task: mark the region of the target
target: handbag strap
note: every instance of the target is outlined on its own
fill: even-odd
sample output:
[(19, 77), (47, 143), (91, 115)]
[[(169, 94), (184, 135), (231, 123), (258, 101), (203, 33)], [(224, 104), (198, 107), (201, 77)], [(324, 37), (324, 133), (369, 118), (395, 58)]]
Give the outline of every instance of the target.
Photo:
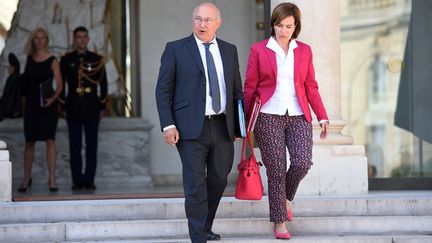
[(241, 157), (241, 161), (242, 161), (246, 158), (244, 157), (245, 155), (245, 150), (247, 143), (249, 146), (249, 148), (251, 152), (251, 156), (252, 154), (253, 158), (256, 158), (254, 152), (254, 151), (251, 140), (250, 134), (248, 131), (246, 134), (246, 138), (243, 139), (242, 150)]

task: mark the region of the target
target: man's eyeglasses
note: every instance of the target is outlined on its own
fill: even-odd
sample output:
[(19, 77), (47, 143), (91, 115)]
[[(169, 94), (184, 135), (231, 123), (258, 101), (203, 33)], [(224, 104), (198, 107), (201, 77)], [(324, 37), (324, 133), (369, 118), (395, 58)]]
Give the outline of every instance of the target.
[(198, 16), (194, 16), (196, 17), (193, 17), (193, 22), (196, 24), (201, 24), (203, 22), (207, 25), (211, 25), (219, 19), (205, 18), (204, 19)]

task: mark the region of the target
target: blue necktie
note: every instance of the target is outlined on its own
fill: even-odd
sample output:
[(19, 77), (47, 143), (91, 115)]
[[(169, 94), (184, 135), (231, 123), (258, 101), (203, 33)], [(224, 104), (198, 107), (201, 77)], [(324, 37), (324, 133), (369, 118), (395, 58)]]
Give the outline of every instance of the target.
[(210, 87), (210, 95), (212, 98), (212, 106), (215, 113), (218, 114), (221, 109), (220, 92), (218, 78), (214, 61), (213, 57), (209, 49), (209, 48), (212, 43), (202, 43), (205, 45), (206, 55), (207, 68)]

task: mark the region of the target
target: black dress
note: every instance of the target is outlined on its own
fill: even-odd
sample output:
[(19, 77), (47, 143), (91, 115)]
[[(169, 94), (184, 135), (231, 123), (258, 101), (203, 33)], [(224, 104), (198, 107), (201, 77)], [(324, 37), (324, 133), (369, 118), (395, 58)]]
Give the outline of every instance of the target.
[(25, 103), (24, 120), (24, 133), (26, 142), (43, 141), (49, 139), (55, 139), (55, 135), (58, 121), (58, 110), (56, 101), (50, 107), (43, 107), (44, 101), (43, 96), (43, 92), (46, 88), (42, 88), (42, 85), (46, 86), (47, 84), (52, 90), (53, 74), (51, 67), (52, 63), (55, 59), (53, 55), (46, 60), (41, 62), (34, 61), (32, 57), (28, 55), (23, 78), (23, 95), (26, 99)]

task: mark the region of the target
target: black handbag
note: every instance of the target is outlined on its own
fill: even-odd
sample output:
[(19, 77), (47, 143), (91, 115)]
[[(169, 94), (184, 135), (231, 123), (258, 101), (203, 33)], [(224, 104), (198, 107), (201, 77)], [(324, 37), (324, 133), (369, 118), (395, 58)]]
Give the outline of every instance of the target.
[(51, 98), (54, 94), (55, 92), (52, 86), (52, 79), (47, 79), (40, 83), (40, 87), (39, 85), (40, 91), (40, 103), (41, 107), (44, 107), (47, 102), (46, 103), (46, 99)]

